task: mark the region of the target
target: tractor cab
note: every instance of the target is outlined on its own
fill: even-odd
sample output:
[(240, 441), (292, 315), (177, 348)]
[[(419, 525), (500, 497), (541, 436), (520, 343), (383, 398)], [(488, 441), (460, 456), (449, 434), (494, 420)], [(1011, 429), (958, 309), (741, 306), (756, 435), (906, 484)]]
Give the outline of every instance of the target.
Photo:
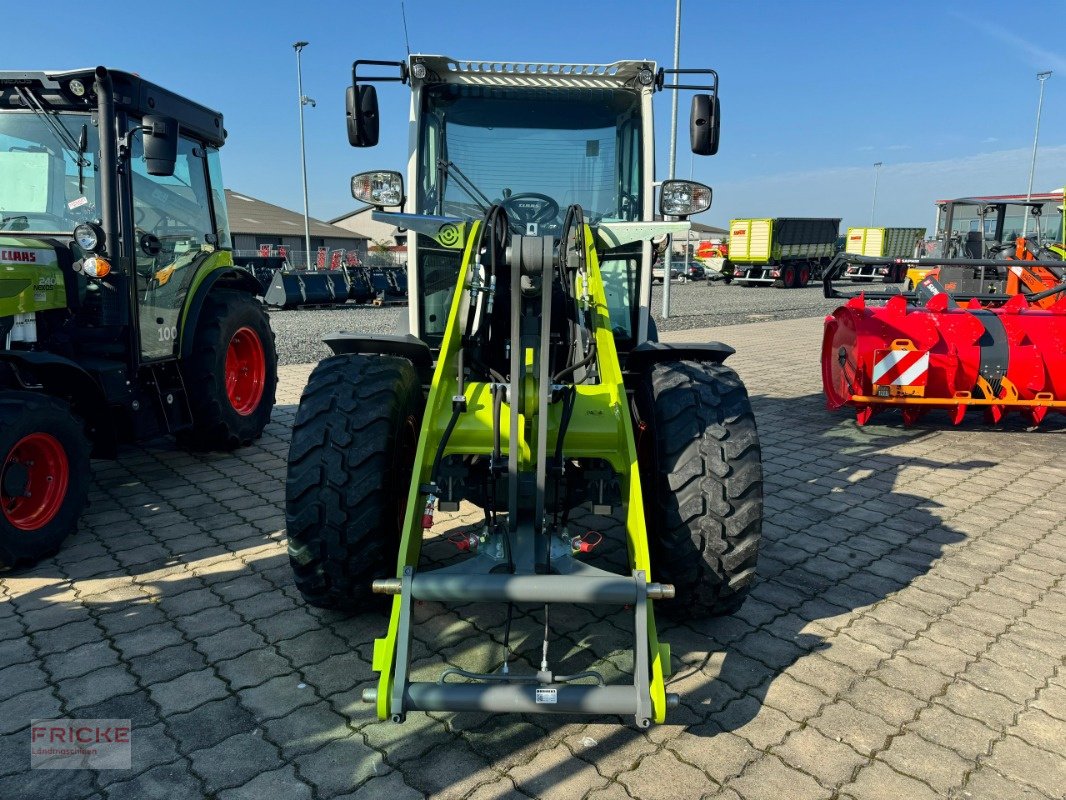
[(980, 259), (1005, 258), (1014, 253), (1019, 238), (1026, 238), (1036, 250), (1059, 241), (1062, 230), (1062, 216), (1054, 200), (1037, 197), (1027, 200), (1023, 197), (972, 197), (938, 202), (937, 207), (936, 242), (934, 257)]
[(205, 268), (233, 267), (218, 151), (225, 139), (221, 115), (132, 75), (100, 69), (58, 73), (0, 73), (0, 238), (14, 255), (16, 245), (41, 263), (56, 263), (67, 294), (68, 308), (91, 333), (69, 339), (72, 352), (90, 348), (94, 355), (108, 354), (133, 372), (146, 363), (177, 356), (179, 345), (179, 329), (196, 276)]
[[(349, 100), (349, 142), (367, 147), (377, 142), (376, 81), (399, 81), (411, 86), (411, 149), (406, 187), (400, 173), (370, 172), (352, 179), (356, 198), (380, 208), (373, 216), (416, 231), (408, 240), (411, 275), (410, 330), (436, 348), (442, 338), (469, 223), (497, 206), (505, 211), (510, 235), (562, 237), (567, 210), (578, 205), (602, 244), (601, 264), (613, 326), (623, 352), (647, 338), (653, 238), (688, 230), (687, 222), (655, 222), (653, 97), (660, 89), (695, 89), (691, 127), (693, 152), (706, 155), (717, 151), (719, 131), (717, 77), (713, 70), (682, 70), (707, 80), (686, 86), (665, 83), (670, 72), (646, 61), (621, 61), (606, 65), (529, 64), (461, 61), (444, 56), (414, 55), (406, 62), (355, 62)], [(711, 189), (691, 181), (669, 181), (662, 189), (666, 215), (681, 220), (710, 207)], [(399, 208), (402, 214), (386, 213), (384, 208)], [(385, 66), (396, 71), (391, 75), (380, 74)]]

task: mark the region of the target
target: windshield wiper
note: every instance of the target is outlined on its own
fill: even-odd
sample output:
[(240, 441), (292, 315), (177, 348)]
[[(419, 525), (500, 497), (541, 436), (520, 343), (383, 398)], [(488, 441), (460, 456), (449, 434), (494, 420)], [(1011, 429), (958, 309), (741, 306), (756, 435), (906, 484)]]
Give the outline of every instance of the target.
[[(492, 201), (452, 162), (443, 158), (439, 158), (437, 166), (441, 172), (455, 179), (457, 186), (465, 192), (480, 208), (484, 214), (492, 205)], [(444, 193), (443, 181), (441, 181), (441, 198)]]
[(87, 126), (83, 125), (80, 140), (76, 142), (68, 130), (56, 119), (57, 115), (53, 112), (47, 111), (41, 101), (29, 87), (17, 86), (16, 91), (28, 108), (40, 119), (45, 122), (62, 147), (60, 151), (72, 153), (71, 158), (79, 170), (79, 193), (83, 193), (83, 186), (84, 182), (83, 169), (91, 164), (84, 156), (87, 147)]
[(0, 230), (5, 229), (9, 222), (15, 222), (21, 220), (23, 224), (23, 228), (12, 228), (12, 230), (25, 230), (28, 226), (28, 217), (25, 215), (15, 215), (10, 217), (6, 217), (0, 214)]

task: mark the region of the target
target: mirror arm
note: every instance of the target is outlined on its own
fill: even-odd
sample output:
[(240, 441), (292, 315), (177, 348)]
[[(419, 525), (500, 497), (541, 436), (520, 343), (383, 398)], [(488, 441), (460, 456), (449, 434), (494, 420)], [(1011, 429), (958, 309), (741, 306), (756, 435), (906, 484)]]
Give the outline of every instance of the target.
[(129, 130), (119, 141), (118, 154), (118, 172), (123, 173), (127, 162), (130, 156), (132, 148), (132, 138), (135, 133), (139, 132), (143, 132), (150, 129), (148, 126), (138, 125)]

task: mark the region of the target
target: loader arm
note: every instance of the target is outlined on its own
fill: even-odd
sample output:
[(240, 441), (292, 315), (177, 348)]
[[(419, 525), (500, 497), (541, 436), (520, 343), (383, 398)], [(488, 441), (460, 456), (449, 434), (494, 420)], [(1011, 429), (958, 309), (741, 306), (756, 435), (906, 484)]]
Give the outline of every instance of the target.
[[(505, 382), (461, 379), (464, 336), (486, 289), (480, 282), (483, 226), (493, 224), (488, 220), (468, 225), (462, 261), (419, 436), (395, 578), (375, 582), (375, 591), (394, 595), (387, 634), (374, 642), (373, 669), (380, 673), (377, 688), (365, 691), (364, 700), (375, 703), (379, 718), (401, 721), (409, 710), (520, 710), (527, 713), (567, 712), (633, 715), (640, 727), (665, 720), (668, 703), (664, 682), (669, 666), (669, 647), (658, 641), (651, 600), (672, 596), (672, 587), (651, 582), (649, 549), (632, 421), (615, 343), (592, 230), (582, 221), (573, 230), (576, 269), (560, 268), (580, 320), (586, 320), (589, 357), (580, 369), (550, 375), (548, 356), (555, 270), (565, 258), (566, 241), (557, 256), (551, 237), (514, 237), (509, 252), (511, 306), (510, 373)], [(468, 675), (464, 684), (444, 680), (456, 671), (445, 671), (437, 683), (413, 683), (408, 680), (413, 602), (418, 599), (461, 602), (482, 601), (543, 603), (561, 601), (632, 606), (635, 625), (633, 684), (619, 685), (575, 683), (543, 669), (534, 675)], [(495, 457), (508, 486), (507, 521), (483, 532), (480, 551), (451, 566), (422, 572), (418, 563), (427, 520), (437, 499), (434, 468), (450, 456)], [(587, 460), (605, 461), (616, 475), (624, 513), (629, 575), (613, 574), (585, 563), (567, 533), (548, 521), (545, 489), (550, 471)], [(541, 282), (532, 299), (528, 281), (523, 298), (523, 274), (535, 282)], [(540, 315), (527, 313), (539, 303)], [(561, 449), (562, 461), (551, 458)]]

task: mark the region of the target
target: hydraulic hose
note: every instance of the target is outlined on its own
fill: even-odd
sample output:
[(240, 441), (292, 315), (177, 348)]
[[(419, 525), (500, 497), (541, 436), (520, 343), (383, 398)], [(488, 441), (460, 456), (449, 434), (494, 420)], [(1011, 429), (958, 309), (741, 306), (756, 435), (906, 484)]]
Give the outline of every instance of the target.
[(588, 355), (581, 361), (566, 367), (551, 378), (554, 383), (559, 383), (562, 379), (571, 375), (579, 369), (590, 365), (595, 361), (596, 355), (596, 344), (594, 339), (590, 343), (590, 347)]

